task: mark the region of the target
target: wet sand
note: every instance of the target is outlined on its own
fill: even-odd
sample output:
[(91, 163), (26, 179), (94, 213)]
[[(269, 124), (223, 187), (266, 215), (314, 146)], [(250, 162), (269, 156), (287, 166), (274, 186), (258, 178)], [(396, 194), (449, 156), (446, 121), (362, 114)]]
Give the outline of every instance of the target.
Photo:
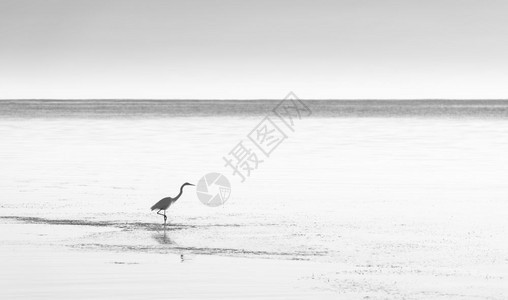
[[(456, 266), (417, 263), (409, 257), (400, 257), (398, 264), (392, 264), (393, 258), (377, 259), (375, 264), (340, 263), (310, 260), (251, 257), (225, 253), (204, 255), (194, 249), (129, 247), (117, 239), (122, 231), (132, 231), (106, 226), (92, 226), (84, 221), (71, 225), (54, 222), (43, 224), (25, 219), (0, 218), (0, 234), (2, 238), (0, 249), (0, 299), (118, 299), (237, 299), (241, 298), (258, 299), (419, 299), (503, 299), (508, 295), (506, 257), (499, 253), (497, 263), (486, 264), (480, 259), (476, 264)], [(108, 245), (100, 243), (92, 244), (87, 241), (99, 235), (108, 236), (111, 240)], [(357, 257), (364, 257), (365, 253), (359, 252)]]
[(143, 251), (121, 250), (102, 250), (75, 245), (77, 235), (85, 236), (110, 230), (110, 228), (100, 228), (83, 225), (51, 225), (29, 224), (3, 219), (0, 228), (0, 235), (3, 236), (0, 249), (0, 299), (7, 299), (163, 299), (221, 299), (225, 298), (278, 299), (308, 299), (316, 296), (333, 298), (334, 293), (324, 290), (314, 290), (309, 279), (309, 271), (315, 263), (286, 260), (261, 259), (170, 253), (150, 253)]

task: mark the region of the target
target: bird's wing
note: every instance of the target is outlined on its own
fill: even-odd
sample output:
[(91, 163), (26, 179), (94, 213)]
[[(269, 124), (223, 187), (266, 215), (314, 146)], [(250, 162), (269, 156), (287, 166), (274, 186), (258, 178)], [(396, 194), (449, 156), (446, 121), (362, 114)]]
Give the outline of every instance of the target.
[(167, 204), (170, 204), (172, 199), (173, 198), (168, 197), (161, 199), (161, 200), (154, 204), (151, 208), (152, 211), (158, 209), (163, 209), (168, 208), (165, 206), (170, 206)]

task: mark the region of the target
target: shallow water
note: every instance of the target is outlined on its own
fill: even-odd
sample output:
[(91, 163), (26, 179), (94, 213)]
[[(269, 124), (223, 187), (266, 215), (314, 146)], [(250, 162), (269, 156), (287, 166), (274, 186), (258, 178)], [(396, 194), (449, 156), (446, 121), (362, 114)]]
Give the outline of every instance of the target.
[[(162, 102), (163, 109), (153, 111), (153, 107), (142, 102), (109, 103), (107, 107), (88, 103), (84, 110), (67, 103), (68, 109), (32, 100), (31, 106), (44, 106), (43, 110), (25, 109), (18, 103), (0, 104), (0, 162), (1, 216), (4, 221), (69, 227), (68, 237), (52, 242), (77, 249), (158, 253), (200, 254), (342, 263), (363, 268), (371, 266), (399, 274), (421, 273), (430, 276), (444, 276), (451, 273), (457, 276), (505, 278), (508, 248), (506, 212), (508, 208), (508, 123), (506, 102), (444, 103), (440, 102), (392, 103), (356, 104), (307, 102), (313, 114), (296, 122), (293, 132), (279, 124), (289, 137), (242, 183), (224, 164), (223, 157), (258, 124), (277, 102), (251, 102), (244, 111), (237, 107), (224, 109), (225, 103), (200, 105), (180, 102)], [(163, 197), (176, 195), (181, 184), (186, 181), (195, 183), (208, 172), (222, 172), (232, 183), (232, 197), (222, 206), (213, 209), (199, 202), (194, 189), (187, 187), (179, 201), (168, 210), (169, 224), (164, 229), (161, 217), (149, 210), (150, 206)], [(72, 227), (103, 228), (97, 232), (73, 237)]]

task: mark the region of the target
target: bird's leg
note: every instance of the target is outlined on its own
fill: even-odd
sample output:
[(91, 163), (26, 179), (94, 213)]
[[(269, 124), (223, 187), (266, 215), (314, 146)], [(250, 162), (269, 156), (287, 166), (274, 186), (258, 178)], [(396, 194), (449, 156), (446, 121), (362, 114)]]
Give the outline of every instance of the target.
[(163, 216), (164, 218), (164, 224), (166, 223), (167, 215), (166, 217), (165, 210), (163, 214), (159, 213), (163, 210), (161, 209), (156, 213), (159, 215)]

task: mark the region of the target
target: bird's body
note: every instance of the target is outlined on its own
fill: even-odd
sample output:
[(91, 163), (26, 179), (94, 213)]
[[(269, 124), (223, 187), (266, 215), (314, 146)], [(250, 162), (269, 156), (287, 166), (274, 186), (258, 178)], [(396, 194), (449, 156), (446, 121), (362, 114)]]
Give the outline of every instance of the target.
[(163, 210), (167, 210), (171, 205), (173, 203), (177, 200), (176, 199), (169, 197), (165, 197), (152, 206), (151, 209), (152, 211), (158, 209)]
[[(163, 198), (156, 203), (151, 207), (151, 210), (158, 210), (157, 214), (164, 216), (164, 225), (166, 222), (167, 218), (166, 214), (166, 210), (175, 202), (178, 200), (183, 193), (183, 189), (186, 185), (190, 185), (193, 186), (195, 185), (186, 182), (182, 185), (180, 189), (180, 193), (175, 197), (174, 198), (170, 197), (167, 197)], [(160, 213), (163, 209), (164, 213), (162, 214)]]

